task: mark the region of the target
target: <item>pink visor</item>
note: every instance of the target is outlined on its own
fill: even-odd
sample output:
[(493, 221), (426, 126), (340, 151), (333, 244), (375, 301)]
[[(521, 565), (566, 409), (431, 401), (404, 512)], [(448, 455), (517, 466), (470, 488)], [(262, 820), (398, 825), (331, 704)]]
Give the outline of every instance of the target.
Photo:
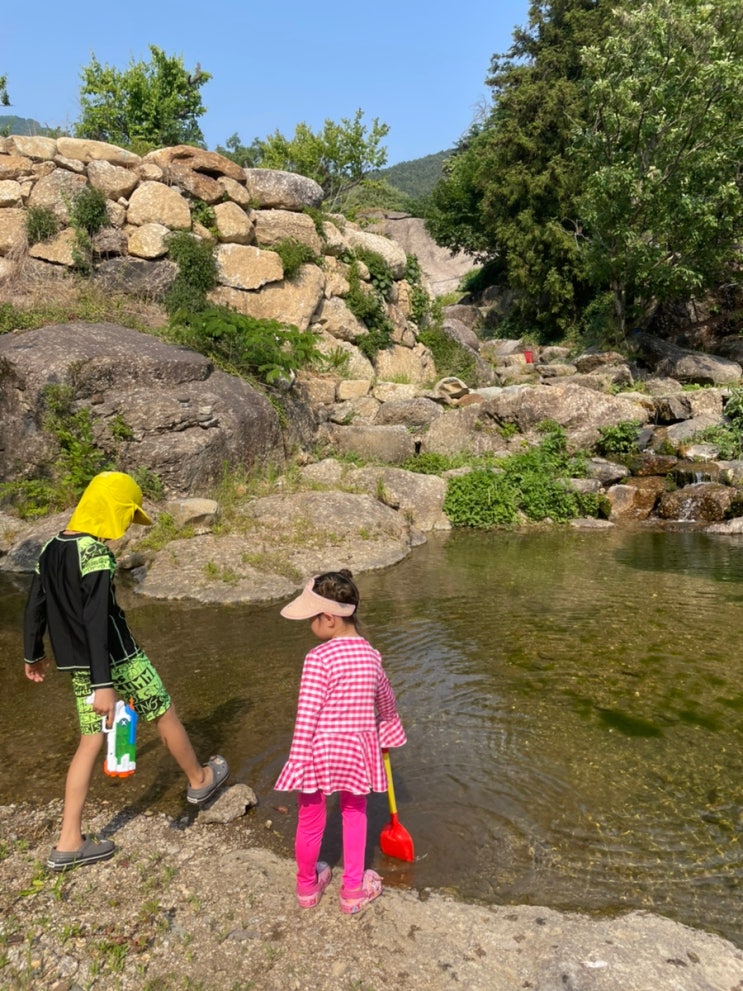
[(343, 617), (351, 616), (356, 611), (356, 605), (352, 603), (343, 603), (323, 597), (312, 590), (315, 579), (313, 577), (307, 584), (301, 594), (281, 609), (281, 616), (288, 619), (302, 620), (309, 619), (320, 614), (325, 614)]

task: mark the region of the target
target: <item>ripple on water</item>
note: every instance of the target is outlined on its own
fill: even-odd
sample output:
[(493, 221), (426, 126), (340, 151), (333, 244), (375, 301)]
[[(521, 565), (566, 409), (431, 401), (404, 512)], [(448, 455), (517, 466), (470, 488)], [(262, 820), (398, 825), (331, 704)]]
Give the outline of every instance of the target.
[[(589, 911), (647, 908), (717, 931), (743, 945), (740, 899), (743, 882), (743, 656), (743, 557), (740, 544), (696, 533), (558, 532), (532, 534), (455, 534), (433, 538), (396, 567), (358, 576), (369, 639), (380, 649), (397, 695), (410, 743), (392, 756), (400, 818), (415, 840), (417, 860), (410, 866), (384, 858), (376, 848), (378, 833), (389, 817), (384, 795), (370, 800), (369, 855), (391, 883), (453, 888), (467, 897)], [(291, 846), (295, 806), (283, 817), (273, 810), (286, 799), (271, 790), (289, 747), (302, 659), (313, 641), (304, 624), (283, 622), (273, 606), (218, 608), (132, 602), (131, 624), (159, 667), (201, 752), (226, 751), (238, 780), (249, 782), (259, 794), (258, 821), (269, 816)], [(21, 596), (0, 579), (0, 668), (7, 689), (0, 697), (0, 760), (13, 774), (0, 780), (0, 801), (59, 796), (75, 736), (64, 679), (55, 677), (41, 691), (19, 675)], [(132, 780), (116, 790), (101, 774), (94, 784), (96, 795), (183, 811), (182, 781), (145, 727), (141, 766)], [(341, 852), (337, 826), (329, 841), (335, 857)]]

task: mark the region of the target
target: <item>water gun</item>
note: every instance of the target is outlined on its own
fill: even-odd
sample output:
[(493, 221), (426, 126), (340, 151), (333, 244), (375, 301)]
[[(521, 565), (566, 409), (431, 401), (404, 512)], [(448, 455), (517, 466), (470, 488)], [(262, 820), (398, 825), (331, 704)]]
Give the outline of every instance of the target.
[(107, 737), (107, 754), (104, 762), (103, 769), (106, 774), (113, 777), (127, 777), (132, 775), (136, 768), (136, 731), (138, 716), (132, 705), (132, 699), (128, 704), (119, 698), (116, 704), (113, 724), (109, 729), (106, 725), (106, 717), (102, 717), (102, 728)]

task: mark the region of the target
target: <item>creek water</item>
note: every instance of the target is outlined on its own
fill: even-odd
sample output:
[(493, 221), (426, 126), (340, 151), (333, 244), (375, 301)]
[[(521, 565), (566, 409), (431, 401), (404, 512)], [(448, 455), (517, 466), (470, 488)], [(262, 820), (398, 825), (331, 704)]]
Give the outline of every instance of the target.
[[(358, 576), (366, 635), (383, 653), (410, 742), (392, 754), (400, 820), (415, 840), (416, 862), (408, 866), (383, 857), (375, 843), (389, 816), (384, 795), (371, 800), (369, 855), (388, 883), (449, 889), (468, 899), (601, 913), (643, 908), (719, 933), (743, 947), (740, 905), (743, 877), (743, 547), (742, 538), (713, 536), (698, 531), (560, 530), (519, 533), (457, 533), (435, 536), (395, 567)], [(232, 780), (251, 784), (261, 803), (245, 822), (259, 827), (270, 817), (290, 853), (295, 818), (293, 797), (271, 791), (290, 744), (302, 657), (314, 642), (307, 624), (280, 619), (279, 604), (221, 607), (146, 601), (120, 584), (120, 596), (135, 634), (157, 665), (200, 754), (223, 752), (233, 768)], [(0, 575), (0, 803), (59, 798), (76, 733), (67, 677), (55, 672), (40, 687), (22, 677), (20, 624), (28, 577)], [(140, 728), (137, 773), (123, 782), (96, 775), (91, 794), (119, 808), (156, 808), (178, 816), (186, 811), (183, 780), (149, 725)], [(329, 830), (328, 855), (338, 859), (338, 828)]]

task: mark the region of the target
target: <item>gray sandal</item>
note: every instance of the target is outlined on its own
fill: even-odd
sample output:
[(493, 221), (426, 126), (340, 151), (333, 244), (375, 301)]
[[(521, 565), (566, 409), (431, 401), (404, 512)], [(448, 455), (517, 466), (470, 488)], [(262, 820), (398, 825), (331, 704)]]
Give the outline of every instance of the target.
[(200, 788), (193, 788), (189, 787), (187, 791), (187, 799), (190, 803), (199, 805), (205, 803), (222, 785), (228, 777), (230, 772), (228, 764), (224, 757), (217, 755), (210, 758), (206, 766), (212, 769), (213, 778), (211, 783)]
[(62, 872), (78, 866), (82, 866), (109, 859), (114, 855), (115, 845), (111, 840), (96, 840), (83, 835), (83, 844), (75, 851), (60, 851), (53, 847), (47, 860), (47, 868), (57, 872)]

